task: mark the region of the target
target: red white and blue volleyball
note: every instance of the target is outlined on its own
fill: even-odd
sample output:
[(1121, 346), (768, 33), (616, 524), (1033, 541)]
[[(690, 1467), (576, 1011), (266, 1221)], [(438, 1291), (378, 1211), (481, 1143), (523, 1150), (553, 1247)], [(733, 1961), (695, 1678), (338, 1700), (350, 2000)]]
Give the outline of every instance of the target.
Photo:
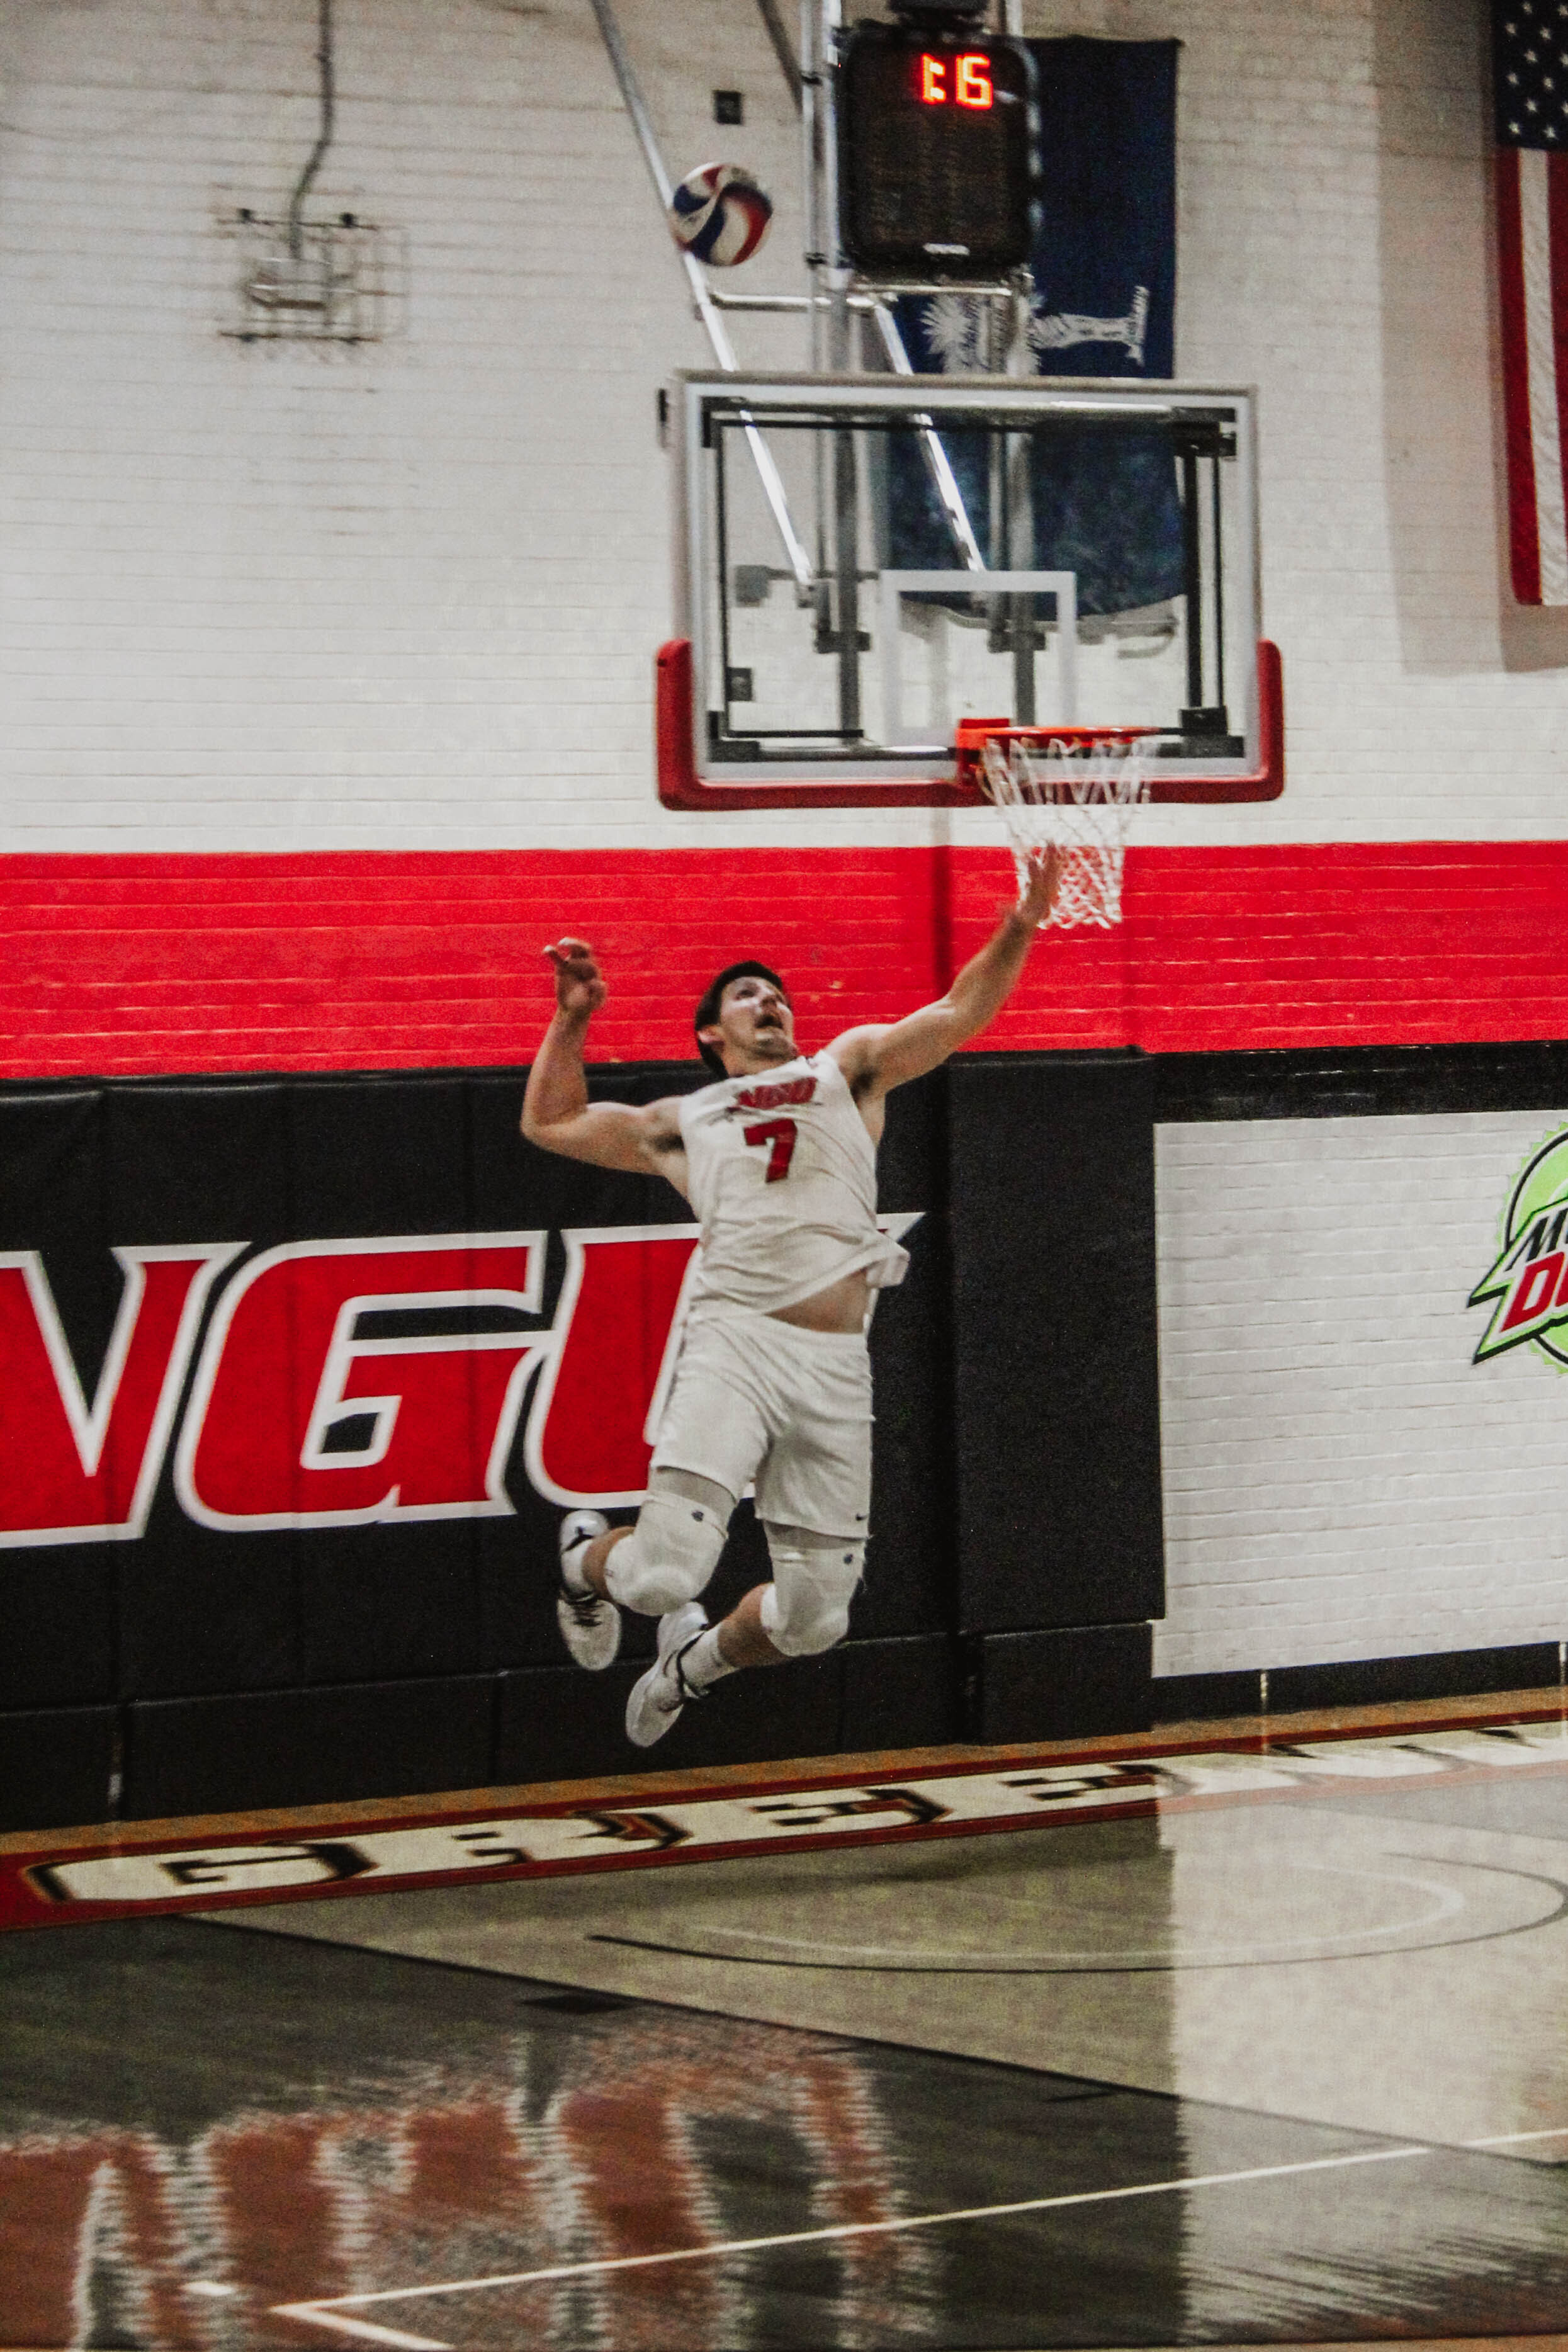
[(768, 193), (746, 168), (733, 163), (708, 163), (690, 172), (674, 191), (669, 212), (671, 229), (677, 242), (696, 259), (713, 267), (730, 267), (745, 262), (760, 247), (771, 221), (773, 206)]

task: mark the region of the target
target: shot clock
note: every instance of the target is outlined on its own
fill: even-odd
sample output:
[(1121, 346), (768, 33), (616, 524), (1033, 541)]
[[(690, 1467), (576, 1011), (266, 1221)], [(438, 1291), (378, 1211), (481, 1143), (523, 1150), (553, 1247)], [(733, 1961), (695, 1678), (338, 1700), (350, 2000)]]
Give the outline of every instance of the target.
[(853, 266), (870, 278), (994, 278), (1029, 260), (1032, 244), (1039, 138), (1032, 59), (1022, 42), (977, 36), (972, 29), (862, 22), (845, 37), (841, 49), (837, 95), (840, 147), (841, 246)]

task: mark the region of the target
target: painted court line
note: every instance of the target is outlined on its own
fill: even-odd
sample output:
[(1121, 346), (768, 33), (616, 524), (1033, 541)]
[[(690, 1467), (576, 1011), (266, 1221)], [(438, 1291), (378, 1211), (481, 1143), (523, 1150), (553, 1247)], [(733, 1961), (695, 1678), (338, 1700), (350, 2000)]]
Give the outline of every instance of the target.
[[(1423, 2144), (1275, 2166), (1000, 2203), (881, 2221), (838, 2225), (645, 2254), (553, 2265), (528, 2271), (347, 2295), (273, 2306), (272, 2315), (309, 2322), (366, 2341), (404, 2347), (406, 2352), (455, 2352), (444, 2341), (396, 2331), (346, 2315), (350, 2307), (537, 2284), (800, 2245), (899, 2233), (963, 2222), (995, 2219), (1358, 2166), (1427, 2158), (1448, 2151)], [(1563, 2132), (1505, 2136), (1516, 2139), (1568, 2136)], [(1500, 2139), (1462, 2146), (1500, 2145)]]
[[(653, 2253), (557, 2265), (528, 2271), (273, 2306), (273, 2315), (304, 2321), (369, 2342), (401, 2347), (401, 2352), (455, 2352), (444, 2341), (392, 2329), (346, 2314), (349, 2306), (465, 2294), (709, 2259), (781, 2247), (910, 2231), (949, 2224), (1173, 2193), (1357, 2166), (1427, 2158), (1450, 2151), (1441, 2144), (1420, 2144), (1275, 2166), (943, 2211), (885, 2221), (840, 2225)], [(1453, 2144), (1460, 2149), (1480, 2149), (1568, 2137), (1568, 2126), (1479, 2137)]]
[(284, 2315), (337, 2331), (361, 2341), (400, 2347), (402, 2352), (453, 2352), (453, 2348), (441, 2340), (382, 2326), (370, 2322), (350, 2318), (308, 2305), (275, 2307), (274, 2315)]
[(1503, 2135), (1496, 2135), (1458, 2143), (1459, 2147), (1480, 2148), (1521, 2144), (1548, 2139), (1568, 2137), (1568, 2126)]
[(385, 2327), (365, 2321), (344, 2317), (334, 2313), (306, 2305), (276, 2307), (273, 2314), (307, 2321), (320, 2327), (336, 2330), (359, 2341), (400, 2347), (400, 2352), (453, 2352), (453, 2348), (441, 2340)]

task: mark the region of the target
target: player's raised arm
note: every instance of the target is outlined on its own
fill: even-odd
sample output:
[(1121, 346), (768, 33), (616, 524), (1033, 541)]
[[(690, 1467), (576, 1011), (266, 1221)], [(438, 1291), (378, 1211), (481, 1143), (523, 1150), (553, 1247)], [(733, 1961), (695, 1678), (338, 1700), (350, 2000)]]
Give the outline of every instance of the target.
[(1039, 925), (1050, 912), (1061, 886), (1062, 854), (1052, 846), (1031, 857), (1028, 885), (1015, 906), (1007, 910), (991, 938), (955, 977), (944, 997), (894, 1024), (849, 1030), (829, 1047), (858, 1098), (871, 1101), (896, 1087), (926, 1074), (988, 1025), (1009, 998), (1022, 972)]
[(660, 1108), (590, 1102), (582, 1054), (591, 1019), (605, 1002), (609, 992), (591, 947), (581, 940), (564, 938), (545, 949), (556, 973), (557, 1009), (530, 1069), (519, 1124), (527, 1140), (552, 1152), (611, 1169), (643, 1171), (661, 1132)]

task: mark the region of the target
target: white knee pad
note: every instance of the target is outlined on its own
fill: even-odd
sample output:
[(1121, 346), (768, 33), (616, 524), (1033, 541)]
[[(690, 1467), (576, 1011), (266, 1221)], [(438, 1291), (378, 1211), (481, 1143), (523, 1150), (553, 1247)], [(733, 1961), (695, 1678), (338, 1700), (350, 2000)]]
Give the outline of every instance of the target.
[(850, 1604), (862, 1573), (866, 1544), (852, 1539), (803, 1544), (795, 1530), (783, 1533), (769, 1526), (767, 1532), (774, 1576), (760, 1602), (760, 1624), (776, 1649), (791, 1657), (824, 1652), (843, 1640), (848, 1631)]
[(696, 1598), (710, 1581), (725, 1543), (727, 1518), (710, 1504), (655, 1488), (643, 1503), (632, 1535), (609, 1552), (604, 1573), (609, 1595), (616, 1603), (641, 1613), (660, 1616)]

